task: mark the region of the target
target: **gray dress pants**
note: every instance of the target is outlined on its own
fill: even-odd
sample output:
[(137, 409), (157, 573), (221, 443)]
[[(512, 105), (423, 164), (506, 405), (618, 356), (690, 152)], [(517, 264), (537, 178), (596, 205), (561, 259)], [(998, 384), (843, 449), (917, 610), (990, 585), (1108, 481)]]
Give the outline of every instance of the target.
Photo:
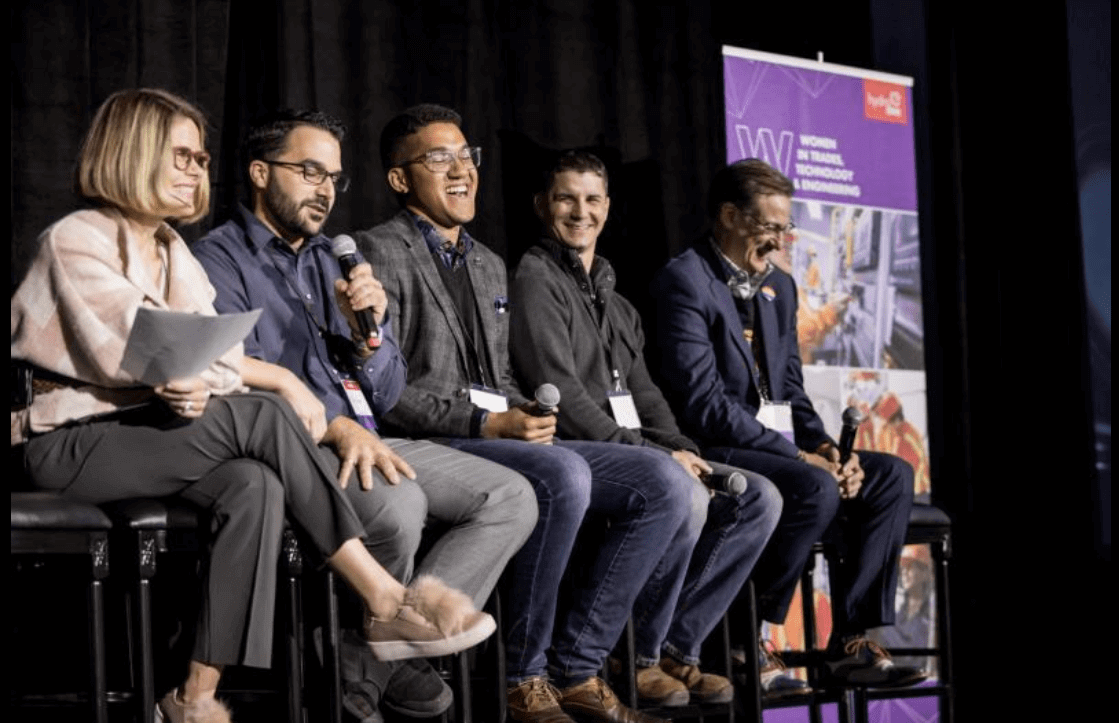
[[(397, 579), (407, 584), (414, 575), (431, 574), (469, 595), (481, 610), (510, 558), (520, 549), (537, 524), (538, 507), (534, 491), (524, 476), (500, 464), (426, 440), (387, 438), (382, 439), (416, 471), (415, 481), (402, 477), (399, 485), (391, 485), (375, 470), (373, 489), (362, 490), (355, 471), (345, 491), (365, 530), (365, 544), (370, 553)], [(431, 543), (420, 560), (415, 560), (425, 528), (431, 531)], [(332, 450), (321, 448), (336, 477), (339, 461)]]
[(305, 537), (324, 561), (346, 541), (364, 534), (361, 522), (335, 480), (336, 472), (316, 447), (287, 403), (271, 393), (256, 392), (212, 398), (203, 417), (189, 422), (156, 411), (118, 419), (73, 424), (29, 440), (24, 456), (31, 481), (41, 489), (54, 490), (67, 497), (97, 503), (133, 497), (160, 497), (178, 494), (212, 511), (216, 533), (195, 647), (199, 660), (216, 665), (242, 664), (267, 667), (270, 657), (275, 580), (283, 511), (305, 533)]

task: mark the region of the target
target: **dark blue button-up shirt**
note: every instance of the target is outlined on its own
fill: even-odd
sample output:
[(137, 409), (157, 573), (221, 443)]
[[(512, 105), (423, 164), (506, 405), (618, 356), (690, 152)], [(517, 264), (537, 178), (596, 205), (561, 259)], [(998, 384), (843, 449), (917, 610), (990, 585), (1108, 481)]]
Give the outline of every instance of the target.
[(376, 416), (382, 415), (396, 403), (406, 383), (406, 367), (386, 317), (382, 325), (382, 343), (376, 353), (364, 361), (356, 353), (348, 323), (335, 301), (334, 284), (341, 271), (331, 252), (329, 239), (321, 235), (306, 239), (296, 253), (242, 206), (234, 219), (212, 230), (191, 248), (204, 267), (218, 295), (214, 304), (219, 313), (242, 312), (258, 308), (264, 309), (260, 319), (244, 343), (246, 355), (286, 367), (300, 377), (325, 405), (328, 422), (339, 415), (354, 416), (340, 384), (343, 377), (359, 381)]
[(465, 228), (460, 228), (460, 238), (456, 241), (448, 239), (438, 232), (432, 224), (425, 219), (409, 211), (410, 216), (423, 237), (431, 253), (440, 259), (445, 268), (453, 270), (465, 264), (466, 258), (473, 248), (474, 241)]

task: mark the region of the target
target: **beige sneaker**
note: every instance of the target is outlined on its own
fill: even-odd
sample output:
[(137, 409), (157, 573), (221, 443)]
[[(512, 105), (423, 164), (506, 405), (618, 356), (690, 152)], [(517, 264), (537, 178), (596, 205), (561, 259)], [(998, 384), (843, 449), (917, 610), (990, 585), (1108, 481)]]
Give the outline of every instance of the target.
[(413, 658), (436, 657), (453, 654), (474, 646), (489, 637), (496, 629), (495, 621), (489, 614), (476, 611), (466, 618), (464, 629), (460, 632), (446, 636), (416, 611), (406, 605), (401, 607), (396, 617), (390, 620), (379, 620), (371, 616), (367, 617), (364, 631), (366, 640), (375, 658), (382, 661), (389, 661)]
[(734, 690), (732, 682), (728, 678), (715, 674), (701, 672), (698, 666), (685, 664), (667, 656), (661, 658), (660, 667), (665, 673), (683, 684), (689, 692), (691, 702), (699, 704), (718, 703), (726, 703), (732, 701), (734, 696)]
[(541, 677), (535, 677), (507, 689), (507, 710), (511, 718), (522, 723), (576, 723), (561, 709), (558, 697), (558, 692), (548, 681)]

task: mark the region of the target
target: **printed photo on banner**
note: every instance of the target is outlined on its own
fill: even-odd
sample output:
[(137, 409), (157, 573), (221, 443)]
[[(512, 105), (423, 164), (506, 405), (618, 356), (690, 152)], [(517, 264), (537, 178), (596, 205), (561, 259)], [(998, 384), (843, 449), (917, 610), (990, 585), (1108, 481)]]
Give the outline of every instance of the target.
[(804, 368), (805, 388), (822, 419), (829, 434), (836, 438), (840, 436), (842, 411), (848, 407), (855, 407), (862, 413), (864, 421), (859, 427), (855, 439), (854, 449), (883, 452), (896, 455), (910, 464), (914, 470), (914, 490), (917, 501), (928, 502), (931, 489), (927, 435), (926, 378), (924, 372), (897, 370), (890, 371), (814, 366)]
[(794, 199), (792, 218), (797, 230), (784, 250), (785, 261), (798, 285), (798, 339), (803, 363), (882, 369), (924, 369), (924, 357), (918, 225), (916, 215), (843, 204), (829, 204)]

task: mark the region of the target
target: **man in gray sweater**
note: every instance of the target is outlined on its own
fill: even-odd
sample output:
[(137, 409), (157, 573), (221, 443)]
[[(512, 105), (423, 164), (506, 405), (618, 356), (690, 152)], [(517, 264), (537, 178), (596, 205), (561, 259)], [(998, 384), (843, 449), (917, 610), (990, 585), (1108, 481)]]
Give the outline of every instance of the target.
[[(610, 262), (594, 253), (609, 210), (606, 168), (598, 158), (586, 152), (564, 153), (548, 176), (544, 191), (536, 197), (536, 208), (547, 235), (522, 258), (512, 282), (511, 352), (516, 375), (527, 388), (548, 380), (560, 388), (564, 411), (558, 420), (558, 433), (566, 438), (599, 441), (654, 449), (679, 463), (672, 466), (683, 483), (701, 487), (701, 481), (738, 471), (749, 479), (742, 494), (712, 494), (694, 529), (699, 539), (690, 555), (666, 555), (661, 564), (686, 566), (681, 588), (671, 591), (655, 589), (655, 579), (646, 585), (635, 606), (639, 697), (664, 704), (731, 700), (734, 691), (728, 679), (698, 670), (700, 646), (738, 594), (777, 523), (782, 505), (778, 491), (762, 476), (702, 460), (698, 445), (681, 433), (667, 402), (649, 376), (643, 357), (644, 338), (638, 313), (626, 299), (614, 293), (615, 277)], [(676, 684), (667, 690), (656, 672), (666, 672)], [(666, 595), (675, 605), (653, 604)]]

